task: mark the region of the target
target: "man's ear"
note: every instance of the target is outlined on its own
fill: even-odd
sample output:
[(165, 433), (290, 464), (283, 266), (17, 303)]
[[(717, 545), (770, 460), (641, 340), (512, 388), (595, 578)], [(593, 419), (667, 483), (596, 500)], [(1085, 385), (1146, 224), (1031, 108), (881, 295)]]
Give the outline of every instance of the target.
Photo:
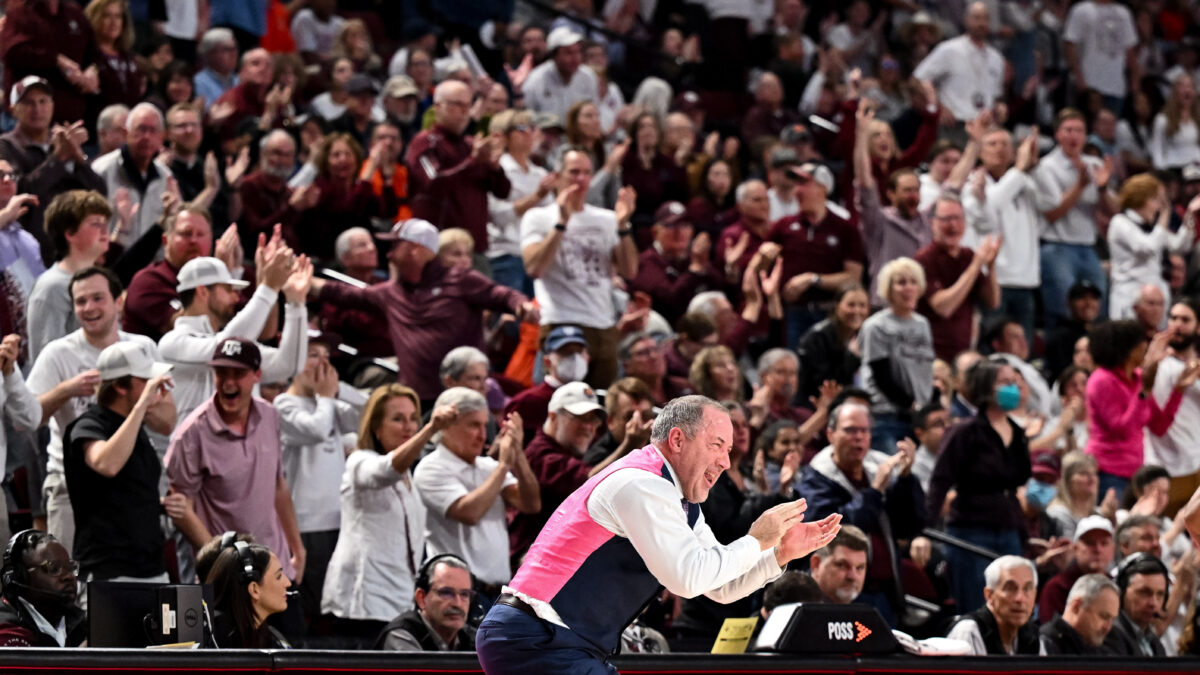
[(822, 559), (820, 555), (816, 553), (811, 555), (810, 562), (810, 573), (815, 574), (818, 572), (819, 568), (822, 563)]
[(424, 589), (417, 588), (415, 591), (414, 597), (416, 605), (420, 610), (424, 610), (425, 606), (425, 601), (427, 593)]

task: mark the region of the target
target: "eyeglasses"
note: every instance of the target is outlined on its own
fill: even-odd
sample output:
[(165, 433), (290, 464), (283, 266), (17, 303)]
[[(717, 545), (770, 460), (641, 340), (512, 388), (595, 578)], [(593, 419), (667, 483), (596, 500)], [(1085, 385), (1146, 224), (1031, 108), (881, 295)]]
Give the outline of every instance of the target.
[(521, 124), (517, 124), (509, 127), (509, 132), (527, 132), (531, 131), (531, 127), (529, 125)]
[(18, 181), (21, 177), (21, 173), (14, 171), (0, 171), (0, 181), (10, 180), (14, 182)]
[(851, 426), (849, 427), (842, 427), (839, 431), (847, 435), (859, 435), (868, 434), (871, 430), (867, 427), (859, 427)]
[(475, 597), (475, 590), (465, 589), (455, 589), (448, 587), (443, 587), (436, 589), (431, 589), (430, 592), (435, 594), (444, 601), (448, 602), (453, 601), (456, 597), (464, 601), (469, 602)]
[(31, 573), (40, 568), (47, 574), (51, 576), (60, 576), (64, 571), (68, 570), (73, 574), (77, 574), (79, 570), (79, 563), (74, 560), (68, 560), (65, 566), (56, 561), (44, 561), (35, 565), (28, 567), (27, 572)]
[(646, 348), (630, 352), (630, 357), (635, 359), (650, 358), (656, 355), (659, 351), (655, 348)]

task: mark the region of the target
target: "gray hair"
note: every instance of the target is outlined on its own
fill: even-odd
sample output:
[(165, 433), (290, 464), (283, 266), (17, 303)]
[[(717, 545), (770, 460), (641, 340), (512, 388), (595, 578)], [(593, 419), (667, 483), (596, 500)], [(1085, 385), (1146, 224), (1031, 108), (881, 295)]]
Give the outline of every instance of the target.
[(128, 115), (130, 109), (126, 106), (122, 104), (112, 104), (102, 109), (97, 118), (96, 126), (98, 132), (104, 132), (109, 131), (116, 126), (115, 122), (118, 117), (123, 114)]
[(650, 438), (651, 443), (657, 445), (665, 443), (672, 429), (679, 428), (688, 439), (695, 438), (701, 429), (705, 409), (715, 409), (728, 416), (726, 408), (716, 401), (708, 397), (700, 395), (689, 395), (674, 399), (665, 406), (656, 418), (653, 425)]
[(451, 387), (440, 394), (434, 404), (433, 408), (449, 405), (455, 405), (459, 415), (488, 410), (486, 398), (477, 391), (464, 387)]
[(450, 351), (443, 357), (439, 369), (439, 378), (444, 381), (447, 377), (456, 380), (461, 378), (469, 366), (478, 363), (490, 365), (488, 357), (480, 350), (471, 346), (460, 346)]
[[(350, 249), (350, 239), (356, 235), (365, 235), (370, 237), (371, 233), (365, 228), (359, 226), (355, 226), (348, 229), (339, 234), (335, 241), (335, 259), (340, 260)], [(448, 359), (457, 350), (453, 350), (444, 358)], [(441, 366), (445, 368), (446, 360), (444, 359)]]
[(434, 89), (434, 103), (439, 103), (444, 101), (446, 96), (450, 90), (461, 87), (470, 92), (470, 87), (464, 83), (458, 80), (446, 80), (439, 83)]
[(1067, 597), (1066, 603), (1068, 607), (1075, 599), (1083, 598), (1082, 608), (1090, 607), (1105, 589), (1111, 590), (1120, 598), (1119, 588), (1113, 580), (1102, 574), (1093, 573), (1081, 576), (1071, 588)]
[(630, 334), (623, 339), (618, 346), (618, 358), (623, 361), (629, 359), (634, 346), (640, 342), (649, 339), (654, 340), (658, 345), (658, 339), (655, 335), (648, 331), (637, 331)]
[(948, 203), (956, 205), (961, 209), (963, 207), (963, 203), (960, 197), (956, 194), (947, 190), (941, 190), (929, 211), (930, 217), (937, 212), (937, 207), (942, 203)]
[(632, 100), (633, 105), (641, 107), (645, 111), (654, 115), (661, 123), (668, 113), (673, 96), (673, 91), (669, 83), (657, 77), (647, 77), (639, 85)]
[(283, 138), (292, 143), (293, 147), (295, 146), (295, 139), (287, 132), (282, 129), (273, 129), (262, 137), (259, 142), (260, 155), (265, 151), (270, 143), (276, 139)]
[(158, 107), (151, 103), (147, 102), (140, 102), (131, 109), (126, 118), (126, 132), (133, 133), (135, 128), (134, 121), (141, 113), (146, 112), (152, 113), (155, 120), (157, 121), (159, 129), (165, 129), (165, 120), (163, 114)]
[(224, 44), (230, 43), (237, 44), (233, 32), (227, 28), (212, 28), (205, 32), (201, 39), (197, 48), (198, 53), (202, 58), (207, 56), (213, 49)]
[(1007, 571), (1021, 567), (1029, 569), (1032, 574), (1034, 586), (1037, 587), (1037, 572), (1036, 567), (1030, 559), (1015, 555), (1005, 555), (994, 560), (985, 568), (984, 575), (986, 588), (994, 590), (998, 587), (1002, 575)]
[(763, 181), (756, 179), (751, 179), (743, 182), (738, 185), (735, 191), (735, 203), (740, 204), (747, 198), (747, 193), (750, 188), (756, 185), (762, 185), (765, 189), (765, 184)]
[(796, 363), (798, 368), (800, 364), (798, 356), (795, 352), (785, 348), (777, 347), (768, 350), (761, 355), (757, 362), (757, 370), (760, 376), (781, 361), (786, 358), (790, 359)]
[(827, 420), (827, 430), (831, 432), (837, 429), (837, 425), (843, 410), (862, 410), (866, 415), (870, 423), (871, 415), (869, 407), (859, 402), (853, 400), (847, 399), (830, 411)]
[(728, 303), (728, 298), (722, 291), (706, 291), (695, 295), (689, 303), (685, 313), (699, 313), (715, 320), (718, 313), (718, 304), (722, 301)]

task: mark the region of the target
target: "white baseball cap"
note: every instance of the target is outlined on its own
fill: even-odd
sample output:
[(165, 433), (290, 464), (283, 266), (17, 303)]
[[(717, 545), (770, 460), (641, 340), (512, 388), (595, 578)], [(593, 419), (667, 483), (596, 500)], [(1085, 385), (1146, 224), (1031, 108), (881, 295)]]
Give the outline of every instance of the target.
[(571, 382), (558, 387), (553, 393), (548, 406), (548, 411), (556, 413), (564, 409), (573, 415), (582, 416), (594, 411), (600, 411), (603, 415), (606, 409), (601, 405), (594, 390), (584, 382)]
[(172, 369), (172, 365), (157, 361), (148, 344), (140, 342), (120, 341), (107, 347), (100, 353), (97, 363), (100, 379), (106, 381), (128, 376), (150, 379), (168, 372)]
[(1080, 520), (1076, 527), (1074, 534), (1073, 541), (1079, 541), (1086, 534), (1092, 531), (1103, 531), (1111, 535), (1115, 533), (1111, 522), (1105, 517), (1098, 515), (1091, 515)]
[(565, 26), (559, 26), (551, 31), (547, 39), (547, 50), (551, 52), (560, 47), (567, 47), (578, 43), (583, 40), (583, 36), (576, 32)]
[(422, 246), (436, 253), (439, 249), (439, 237), (437, 228), (431, 223), (419, 218), (412, 218), (400, 221), (393, 226), (392, 237), (397, 241), (408, 241)]
[(243, 288), (249, 286), (249, 282), (232, 278), (227, 266), (219, 259), (212, 257), (199, 257), (186, 262), (179, 272), (176, 290), (180, 292), (203, 286), (209, 286), (221, 283), (228, 284), (235, 288)]

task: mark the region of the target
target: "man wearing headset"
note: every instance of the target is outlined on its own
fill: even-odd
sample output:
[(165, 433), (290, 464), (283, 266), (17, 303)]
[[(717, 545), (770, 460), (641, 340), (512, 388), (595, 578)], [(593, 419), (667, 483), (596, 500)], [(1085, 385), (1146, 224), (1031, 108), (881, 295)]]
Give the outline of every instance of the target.
[(466, 623), (473, 595), (471, 574), (465, 561), (451, 554), (442, 554), (429, 559), (421, 568), (416, 578), (415, 608), (403, 613), (383, 628), (374, 648), (393, 651), (475, 651), (475, 629)]
[(1118, 565), (1116, 579), (1120, 592), (1121, 610), (1103, 644), (1111, 652), (1118, 655), (1162, 657), (1167, 654), (1154, 628), (1154, 621), (1162, 616), (1170, 585), (1167, 566), (1160, 560), (1151, 554), (1139, 552), (1127, 557)]
[(29, 529), (19, 532), (10, 539), (4, 551), (0, 580), (4, 585), (0, 605), (0, 647), (79, 647), (87, 638), (87, 615), (75, 605), (77, 563), (71, 559), (66, 549), (52, 536), (42, 531)]

